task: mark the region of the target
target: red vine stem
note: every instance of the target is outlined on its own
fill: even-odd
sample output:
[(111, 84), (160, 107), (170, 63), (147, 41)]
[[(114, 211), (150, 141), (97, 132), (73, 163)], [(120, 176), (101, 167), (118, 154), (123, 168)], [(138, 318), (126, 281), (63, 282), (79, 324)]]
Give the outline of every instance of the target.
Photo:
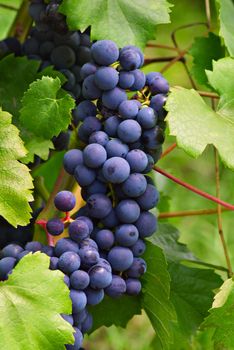
[(48, 246), (49, 245), (53, 247), (54, 245), (54, 241), (53, 236), (50, 235), (47, 230), (46, 225), (47, 221), (45, 220), (44, 220), (40, 219), (42, 220), (37, 220), (36, 223), (37, 224), (41, 226), (44, 230), (46, 234)]
[(177, 145), (178, 144), (174, 143), (166, 149), (162, 154), (160, 158), (161, 160), (163, 158), (168, 154), (174, 150), (177, 146)]
[(171, 174), (156, 166), (155, 165), (153, 169), (157, 172), (168, 178), (178, 184), (199, 195), (214, 202), (231, 210), (234, 210), (234, 205), (228, 204), (230, 203), (225, 202), (220, 199), (209, 194), (179, 179)]

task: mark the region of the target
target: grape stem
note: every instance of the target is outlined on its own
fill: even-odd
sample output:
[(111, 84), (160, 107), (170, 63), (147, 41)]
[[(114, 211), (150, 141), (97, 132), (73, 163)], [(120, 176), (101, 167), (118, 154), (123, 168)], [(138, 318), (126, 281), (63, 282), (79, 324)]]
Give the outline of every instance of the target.
[(46, 234), (48, 246), (49, 245), (53, 247), (54, 245), (54, 241), (53, 236), (49, 234), (46, 227), (47, 221), (45, 220), (37, 220), (36, 223), (37, 224), (41, 226), (44, 230)]
[(162, 154), (160, 158), (161, 160), (163, 158), (168, 154), (174, 150), (177, 146), (177, 145), (178, 144), (174, 143), (166, 149)]
[(180, 185), (197, 194), (218, 204), (231, 210), (234, 210), (234, 205), (228, 203), (220, 199), (205, 192), (179, 179), (171, 174), (160, 168), (156, 166), (155, 165), (153, 169), (157, 172), (168, 178), (174, 182)]

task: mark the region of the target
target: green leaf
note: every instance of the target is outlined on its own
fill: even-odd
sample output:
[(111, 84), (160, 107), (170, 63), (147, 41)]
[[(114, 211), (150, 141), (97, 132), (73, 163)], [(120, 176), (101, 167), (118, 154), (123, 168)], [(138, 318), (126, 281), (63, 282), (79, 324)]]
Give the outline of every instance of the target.
[(167, 111), (169, 112), (166, 119), (169, 125), (170, 134), (176, 136), (177, 140), (178, 146), (182, 148), (191, 156), (196, 158), (202, 154), (208, 144), (213, 144), (219, 152), (221, 158), (226, 166), (234, 169), (234, 122), (222, 115), (220, 111), (214, 112), (204, 101), (195, 90), (189, 90), (182, 88), (172, 88), (171, 93), (168, 98), (166, 106)]
[(29, 222), (31, 209), (28, 202), (33, 200), (31, 189), (33, 188), (32, 179), (29, 170), (25, 165), (21, 164), (18, 160), (26, 155), (26, 150), (21, 139), (20, 140), (18, 128), (11, 124), (12, 119), (10, 114), (0, 109), (0, 199), (1, 197), (0, 206), (0, 215), (4, 217), (12, 226), (25, 225)]
[(217, 62), (213, 61), (213, 71), (206, 71), (207, 76), (210, 84), (217, 92), (220, 96), (220, 100), (218, 106), (218, 110), (221, 114), (234, 120), (234, 91), (233, 87), (234, 75), (234, 59), (230, 58), (231, 57), (227, 57), (217, 61)]
[(161, 213), (162, 212), (169, 212), (170, 208), (170, 204), (171, 198), (170, 196), (166, 195), (162, 192), (160, 192), (160, 200), (157, 206), (157, 210)]
[(169, 12), (170, 4), (165, 0), (159, 0), (155, 1), (149, 0), (145, 0), (143, 5), (141, 0), (130, 1), (126, 0), (95, 0), (91, 1), (87, 0), (64, 0), (59, 11), (67, 16), (67, 22), (71, 30), (79, 30), (84, 31), (87, 27), (91, 26), (91, 40), (110, 39), (116, 42), (119, 47), (131, 44), (144, 48), (148, 40), (155, 38), (155, 31), (156, 25), (169, 22)]
[(61, 84), (59, 78), (41, 77), (43, 78), (32, 83), (27, 91), (26, 91), (22, 100), (22, 107), (20, 111), (20, 121), (22, 126), (39, 137), (43, 136), (46, 139), (50, 139), (54, 136), (57, 136), (60, 132), (68, 127), (71, 119), (71, 111), (75, 105), (74, 99), (67, 93), (61, 89)]
[(40, 62), (35, 60), (29, 60), (24, 57), (17, 57), (10, 55), (0, 61), (0, 99), (3, 109), (11, 113), (14, 117), (13, 122), (18, 124), (18, 117), (19, 111), (21, 107), (21, 100), (25, 91), (27, 90), (30, 83), (35, 80), (40, 64)]
[(224, 282), (219, 291), (216, 295), (211, 310), (209, 310), (210, 315), (206, 319), (202, 325), (203, 328), (213, 329), (214, 333), (213, 335), (214, 345), (214, 349), (234, 349), (234, 330), (233, 326), (234, 320), (234, 315), (233, 311), (234, 307), (234, 281), (230, 278)]
[(102, 326), (109, 327), (113, 325), (119, 326), (125, 328), (128, 322), (134, 315), (141, 314), (141, 306), (140, 297), (134, 297), (124, 296), (118, 299), (114, 299), (107, 296), (105, 296), (104, 300), (98, 305), (94, 307), (90, 307), (90, 312), (92, 313), (94, 322), (91, 332), (95, 331), (97, 329)]
[(179, 262), (183, 260), (197, 260), (193, 253), (189, 251), (186, 245), (182, 243), (178, 242), (179, 238), (179, 231), (173, 226), (169, 224), (163, 224), (159, 223), (157, 231), (150, 239), (151, 242), (156, 245), (163, 249), (165, 255), (167, 259), (167, 261), (174, 262)]
[(63, 280), (63, 274), (59, 271), (49, 271), (49, 257), (40, 253), (26, 255), (19, 263), (13, 271), (8, 280), (0, 283), (0, 304), (1, 308), (0, 319), (0, 348), (3, 350), (33, 350), (37, 349), (50, 350), (60, 350), (65, 349), (64, 344), (69, 344), (73, 342), (73, 327), (60, 316), (61, 313), (67, 314), (71, 313), (71, 301), (69, 295), (69, 291)]
[(158, 339), (157, 341), (158, 345), (157, 349), (169, 349), (173, 338), (172, 324), (176, 319), (174, 308), (169, 299), (170, 297), (170, 277), (167, 268), (167, 264), (162, 250), (158, 247), (150, 242), (147, 242), (147, 248), (144, 257), (147, 263), (148, 268), (146, 273), (142, 279), (143, 283), (143, 289), (142, 306), (146, 312), (156, 332)]
[(220, 13), (219, 11), (220, 19), (220, 34), (224, 39), (225, 44), (231, 56), (234, 56), (234, 20), (233, 22), (234, 14), (234, 5), (232, 0), (218, 0), (218, 1), (220, 5)]
[(199, 84), (207, 84), (208, 80), (205, 71), (207, 69), (212, 69), (212, 60), (217, 60), (225, 55), (225, 51), (221, 43), (220, 37), (211, 32), (210, 32), (208, 37), (199, 37), (195, 38), (192, 46), (189, 52), (193, 57), (193, 62), (192, 73)]
[(211, 307), (214, 294), (213, 290), (219, 287), (222, 282), (221, 278), (212, 270), (187, 267), (180, 264), (171, 263), (169, 266), (169, 270), (171, 278), (171, 300), (176, 310), (178, 322), (174, 329), (175, 333), (174, 343), (172, 349), (178, 350), (189, 349), (191, 348), (192, 335), (196, 332), (199, 326), (207, 315), (208, 313), (208, 309)]
[[(40, 111), (40, 118), (42, 115), (42, 108), (38, 113), (38, 101), (34, 98), (33, 102), (29, 103), (32, 109), (30, 114), (29, 106), (27, 110), (28, 116), (23, 121), (23, 125), (20, 124), (19, 117), (20, 111), (22, 107), (22, 101), (24, 94), (28, 95), (34, 92), (34, 97), (36, 94), (36, 86), (41, 86), (44, 90), (37, 92), (43, 96), (46, 90), (52, 100), (47, 102), (47, 108), (53, 106), (52, 111), (56, 110), (55, 105), (55, 99), (58, 104), (58, 110), (63, 112), (63, 107), (60, 106), (61, 102), (65, 100), (65, 116), (64, 120), (59, 119), (59, 124), (53, 129), (55, 133), (53, 136), (58, 132), (58, 126), (67, 125), (68, 114), (68, 105), (73, 105), (72, 98), (62, 90), (56, 91), (59, 84), (59, 79), (63, 84), (66, 80), (64, 75), (50, 67), (45, 68), (42, 72), (38, 72), (40, 62), (33, 60), (29, 60), (25, 57), (16, 57), (10, 55), (0, 61), (0, 97), (1, 103), (4, 109), (13, 114), (13, 122), (20, 130), (22, 138), (28, 151), (28, 155), (21, 160), (25, 163), (32, 162), (35, 154), (44, 160), (48, 159), (49, 149), (53, 149), (53, 144), (50, 139), (45, 137), (44, 130), (48, 136), (54, 133), (48, 131), (47, 120), (44, 119), (49, 113), (48, 109), (45, 111), (45, 100), (43, 101), (44, 123), (38, 117)], [(36, 83), (39, 85), (33, 85), (33, 92), (29, 87), (38, 77), (43, 83)], [(47, 81), (42, 79), (48, 79), (50, 85), (45, 88), (45, 81)], [(55, 78), (46, 78), (44, 76), (49, 76)], [(59, 118), (59, 113), (55, 115)], [(28, 94), (25, 92), (29, 89)], [(40, 125), (41, 130), (38, 129)]]

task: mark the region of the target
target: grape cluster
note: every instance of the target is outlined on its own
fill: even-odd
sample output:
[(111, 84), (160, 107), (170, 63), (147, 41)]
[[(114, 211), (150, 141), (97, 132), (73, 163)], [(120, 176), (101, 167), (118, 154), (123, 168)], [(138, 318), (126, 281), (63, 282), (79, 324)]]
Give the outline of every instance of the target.
[(159, 198), (158, 192), (151, 178), (147, 175), (161, 155), (162, 144), (164, 140), (164, 122), (165, 112), (163, 108), (169, 88), (168, 84), (164, 77), (158, 72), (153, 72), (146, 75), (139, 69), (143, 63), (143, 56), (140, 50), (133, 46), (127, 46), (119, 50), (115, 43), (109, 40), (100, 40), (91, 46), (92, 63), (88, 63), (82, 66), (81, 74), (84, 79), (82, 87), (82, 92), (86, 100), (78, 104), (74, 113), (79, 121), (78, 137), (83, 143), (83, 149), (71, 149), (64, 155), (64, 169), (74, 177), (81, 188), (81, 195), (86, 203), (78, 212), (76, 216), (78, 221), (80, 216), (86, 215), (92, 219), (95, 224), (95, 228), (91, 234), (91, 238), (97, 243), (100, 255), (110, 263), (113, 273), (112, 283), (104, 290), (110, 297), (118, 297), (126, 293), (130, 295), (138, 295), (141, 290), (141, 283), (139, 279), (146, 271), (146, 263), (141, 257), (145, 250), (144, 239), (155, 233), (157, 226), (157, 220), (150, 210), (156, 206)]
[[(50, 269), (54, 270), (58, 269), (64, 273), (64, 281), (70, 289), (70, 297), (72, 301), (72, 315), (62, 315), (62, 317), (74, 327), (75, 344), (65, 346), (69, 350), (73, 349), (77, 350), (81, 347), (83, 340), (83, 334), (89, 331), (92, 326), (92, 316), (87, 309), (87, 305), (95, 305), (101, 302), (104, 297), (104, 289), (108, 287), (112, 281), (112, 270), (110, 265), (107, 260), (101, 258), (97, 244), (90, 236), (94, 228), (93, 222), (89, 217), (83, 216), (76, 220), (68, 219), (51, 219), (46, 224), (47, 230), (54, 236), (61, 234), (67, 225), (70, 238), (62, 238), (56, 243), (55, 247), (43, 245), (39, 242), (33, 241), (26, 244), (24, 248), (20, 245), (13, 243), (6, 246), (1, 250), (0, 271), (0, 281), (6, 280), (14, 267), (25, 255), (39, 251), (50, 256)], [(54, 202), (57, 209), (63, 212), (68, 212), (73, 209), (76, 203), (74, 195), (68, 191), (61, 191), (56, 196)]]

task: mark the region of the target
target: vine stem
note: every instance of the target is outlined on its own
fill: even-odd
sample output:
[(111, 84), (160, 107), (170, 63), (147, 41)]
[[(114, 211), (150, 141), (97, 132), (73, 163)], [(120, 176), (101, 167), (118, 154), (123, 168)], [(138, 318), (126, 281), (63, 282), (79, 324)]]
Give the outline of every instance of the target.
[(232, 205), (226, 202), (199, 189), (181, 180), (169, 173), (165, 171), (157, 166), (153, 166), (155, 167), (153, 169), (157, 172), (168, 178), (178, 184), (199, 195), (203, 197), (221, 205), (231, 210), (234, 210), (234, 205)]
[(211, 26), (211, 15), (210, 6), (210, 2), (209, 0), (205, 0), (205, 7), (206, 13), (207, 23), (208, 29), (210, 32)]
[(177, 62), (182, 60), (181, 59), (185, 56), (185, 55), (187, 52), (187, 50), (184, 50), (180, 52), (178, 56), (177, 56), (173, 59), (160, 70), (161, 73), (165, 72), (167, 70), (173, 65)]
[[(144, 62), (144, 66), (145, 66), (152, 63), (169, 62), (170, 62), (174, 60), (178, 61), (177, 57), (179, 56), (170, 56), (166, 57), (159, 57), (149, 58), (145, 58)], [(183, 57), (180, 57), (179, 60), (182, 61), (183, 61)]]
[(178, 146), (176, 145), (178, 144), (174, 143), (166, 149), (162, 154), (160, 158), (161, 160), (163, 158), (171, 152)]
[(27, 36), (30, 29), (32, 25), (33, 21), (29, 14), (29, 1), (27, 0), (23, 0), (21, 5), (18, 11), (15, 19), (8, 33), (8, 37), (14, 37), (18, 38), (21, 42), (23, 42)]
[(205, 91), (201, 91), (197, 90), (197, 93), (201, 96), (213, 98), (218, 99), (221, 98), (215, 93)]
[(7, 10), (17, 11), (18, 9), (18, 8), (12, 5), (2, 4), (0, 4), (0, 8), (9, 9)]
[[(217, 209), (218, 229), (219, 234), (223, 248), (224, 253), (227, 265), (228, 271), (228, 277), (230, 277), (233, 275), (231, 263), (229, 255), (228, 250), (223, 231), (222, 219), (222, 215), (221, 206), (222, 205), (218, 204)], [(215, 164), (215, 168), (216, 188), (216, 195), (219, 199), (220, 197), (220, 179), (219, 162), (219, 158), (218, 153), (216, 148), (214, 148)]]
[(147, 43), (147, 47), (150, 48), (157, 48), (170, 50), (178, 52), (178, 48), (174, 48), (176, 47), (166, 45), (160, 44), (149, 43), (148, 45)]
[[(201, 209), (199, 210), (190, 210), (171, 212), (163, 212), (158, 215), (159, 220), (160, 219), (164, 219), (178, 217), (196, 216), (207, 215), (217, 214), (217, 209)], [(226, 208), (221, 208), (222, 213), (223, 212), (230, 211), (230, 209)]]

